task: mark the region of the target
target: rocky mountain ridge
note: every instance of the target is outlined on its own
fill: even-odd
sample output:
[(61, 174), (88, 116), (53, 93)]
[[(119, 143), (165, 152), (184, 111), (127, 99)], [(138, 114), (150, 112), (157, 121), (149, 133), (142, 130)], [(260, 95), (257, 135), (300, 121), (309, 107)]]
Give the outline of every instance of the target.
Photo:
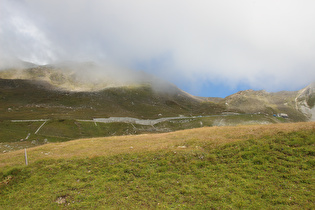
[(306, 117), (312, 121), (315, 121), (315, 82), (313, 83), (312, 83), (303, 89), (299, 91), (298, 92), (297, 96), (295, 99), (296, 105), (296, 109), (300, 110)]

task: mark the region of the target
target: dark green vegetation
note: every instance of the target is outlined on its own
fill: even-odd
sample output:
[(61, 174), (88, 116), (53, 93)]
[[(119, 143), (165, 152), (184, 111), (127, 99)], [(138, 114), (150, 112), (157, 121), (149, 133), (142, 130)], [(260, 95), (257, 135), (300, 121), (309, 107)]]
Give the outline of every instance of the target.
[(108, 88), (100, 91), (90, 92), (74, 92), (57, 90), (47, 82), (15, 79), (11, 80), (4, 79), (0, 79), (0, 111), (1, 113), (0, 120), (25, 119), (39, 119), (43, 118), (54, 119), (90, 119), (100, 117), (132, 117), (148, 119), (171, 116), (186, 115), (201, 115), (218, 114), (224, 111), (224, 106), (210, 102), (204, 102), (189, 96), (182, 92), (164, 93), (154, 91), (150, 85), (129, 86), (113, 88)]
[(194, 149), (194, 143), (190, 142), (187, 149), (171, 149), (153, 152), (145, 152), (113, 156), (77, 159), (42, 160), (27, 166), (14, 166), (4, 169), (0, 172), (0, 205), (2, 209), (18, 209), (22, 208), (39, 209), (46, 209), (65, 208), (69, 209), (112, 208), (144, 209), (153, 208), (206, 209), (216, 208), (231, 209), (241, 208), (252, 209), (315, 209), (315, 184), (314, 180), (315, 176), (315, 135), (314, 130), (287, 133), (279, 132), (275, 135), (231, 143), (213, 148), (211, 144), (204, 144), (201, 150)]

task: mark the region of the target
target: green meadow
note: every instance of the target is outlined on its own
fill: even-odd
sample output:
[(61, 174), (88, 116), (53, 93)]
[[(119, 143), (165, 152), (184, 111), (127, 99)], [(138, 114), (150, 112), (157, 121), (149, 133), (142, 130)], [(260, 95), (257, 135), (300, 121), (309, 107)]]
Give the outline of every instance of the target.
[[(315, 123), (295, 123), (272, 125), (200, 128), (163, 134), (149, 134), (134, 136), (125, 136), (78, 140), (60, 143), (52, 143), (28, 149), (29, 166), (23, 165), (23, 150), (15, 151), (0, 155), (0, 160), (7, 163), (0, 166), (0, 205), (2, 209), (157, 209), (291, 209), (315, 209)], [(53, 147), (61, 149), (55, 151)]]

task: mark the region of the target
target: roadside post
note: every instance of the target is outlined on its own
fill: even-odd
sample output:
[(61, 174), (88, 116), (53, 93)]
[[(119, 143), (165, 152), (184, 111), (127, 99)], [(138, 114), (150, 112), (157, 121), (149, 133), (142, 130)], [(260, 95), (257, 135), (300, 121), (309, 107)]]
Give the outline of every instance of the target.
[(25, 164), (28, 165), (27, 152), (25, 147)]

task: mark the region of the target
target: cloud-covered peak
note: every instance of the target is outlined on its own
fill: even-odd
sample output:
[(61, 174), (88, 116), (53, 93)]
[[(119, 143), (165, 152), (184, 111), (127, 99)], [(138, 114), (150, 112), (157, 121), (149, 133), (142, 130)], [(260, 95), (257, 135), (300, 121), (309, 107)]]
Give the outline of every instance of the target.
[(8, 57), (16, 57), (24, 60), (41, 64), (50, 63), (66, 60), (86, 61), (91, 60), (118, 64), (128, 68), (143, 70), (164, 78), (175, 83), (179, 86), (184, 85), (191, 90), (195, 90), (194, 94), (198, 94), (198, 88), (210, 83), (232, 88), (244, 85), (249, 87), (274, 91), (285, 89), (298, 89), (313, 81), (315, 77), (315, 15), (314, 11), (315, 2), (311, 0), (299, 1), (295, 0), (263, 1), (230, 0), (216, 1), (142, 1), (138, 0), (134, 1), (121, 0), (115, 1), (82, 0), (72, 1), (42, 1), (38, 0), (30, 1), (18, 1), (0, 0), (1, 4), (0, 13), (0, 55), (1, 63), (5, 63)]

